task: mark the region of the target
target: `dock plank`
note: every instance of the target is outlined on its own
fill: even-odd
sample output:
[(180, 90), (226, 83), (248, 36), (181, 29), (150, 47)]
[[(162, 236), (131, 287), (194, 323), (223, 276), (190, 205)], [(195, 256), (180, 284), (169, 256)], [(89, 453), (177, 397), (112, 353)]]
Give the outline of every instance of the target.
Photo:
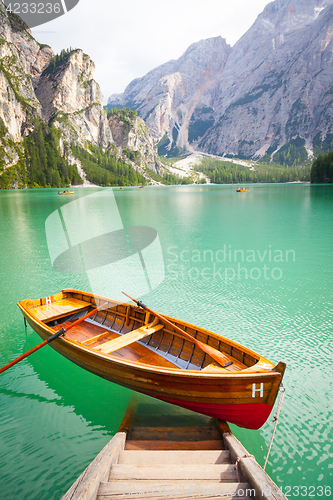
[(147, 466), (136, 466), (129, 464), (112, 464), (109, 481), (124, 480), (132, 481), (145, 479), (162, 481), (167, 480), (194, 480), (237, 481), (236, 466), (233, 464), (205, 464), (181, 465), (183, 466), (169, 464), (167, 468), (162, 464)]
[(200, 451), (196, 450), (192, 451), (182, 450), (166, 450), (162, 451), (156, 450), (134, 450), (125, 450), (120, 452), (118, 463), (121, 464), (128, 464), (145, 466), (158, 464), (165, 465), (173, 464), (179, 466), (183, 465), (204, 464), (217, 464), (230, 463), (230, 456), (229, 451), (213, 450), (204, 450)]
[(217, 440), (221, 438), (221, 434), (216, 426), (212, 426), (208, 427), (160, 427), (162, 428), (154, 427), (135, 427), (130, 430), (128, 440), (168, 440), (175, 441), (179, 440), (182, 441), (186, 440), (188, 441)]
[[(201, 500), (206, 497), (212, 500), (287, 500), (284, 495), (276, 496), (278, 488), (231, 432), (227, 423), (201, 416), (198, 422), (193, 418), (194, 414), (186, 410), (174, 408), (162, 403), (155, 406), (156, 412), (152, 407), (146, 412), (141, 412), (136, 419), (137, 408), (133, 404), (129, 406), (118, 433), (126, 433), (126, 441), (117, 454), (117, 460), (111, 460), (107, 475), (103, 474), (97, 486), (94, 478), (87, 494), (77, 500), (114, 500), (126, 497), (138, 497), (153, 500), (177, 499), (194, 500)], [(90, 491), (96, 492), (95, 496), (90, 496)], [(238, 475), (236, 471), (236, 459), (238, 464)], [(175, 414), (168, 413), (171, 408)]]
[(152, 439), (150, 440), (132, 440), (126, 441), (125, 450), (176, 450), (174, 449), (183, 450), (219, 450), (223, 449), (223, 444), (222, 440), (214, 440), (192, 441), (168, 441), (156, 440)]
[(173, 480), (161, 482), (162, 481), (147, 480), (145, 481), (137, 481), (133, 483), (121, 481), (111, 483), (109, 482), (101, 483), (96, 500), (108, 500), (125, 496), (145, 498), (168, 499), (182, 498), (194, 500), (196, 497), (201, 499), (205, 497), (212, 499), (217, 498), (226, 500), (231, 498), (235, 500), (239, 498), (255, 500), (255, 493), (250, 483), (233, 482), (225, 484), (214, 481), (187, 481), (183, 480), (177, 481)]

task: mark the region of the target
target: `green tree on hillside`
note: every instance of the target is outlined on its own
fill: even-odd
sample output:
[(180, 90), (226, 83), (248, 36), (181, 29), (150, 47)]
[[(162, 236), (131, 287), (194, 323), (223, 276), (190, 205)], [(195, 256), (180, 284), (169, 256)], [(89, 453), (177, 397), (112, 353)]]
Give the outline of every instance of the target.
[(311, 170), (311, 183), (333, 183), (333, 151), (325, 155), (319, 156), (313, 163)]
[(253, 169), (237, 164), (212, 158), (204, 158), (196, 168), (210, 178), (211, 182), (216, 184), (247, 183), (272, 183), (279, 182), (302, 181), (310, 181), (310, 167), (284, 167), (273, 165), (268, 165), (257, 163)]
[(25, 157), (25, 162), (27, 170), (27, 181), (28, 187), (61, 187), (76, 184), (82, 184), (83, 182), (75, 166), (70, 166), (62, 156), (59, 143), (60, 132), (53, 126), (50, 127), (38, 120), (34, 132), (24, 139)]
[(105, 152), (96, 146), (90, 145), (89, 150), (81, 148), (78, 146), (72, 146), (72, 150), (74, 154), (80, 161), (89, 181), (102, 186), (118, 186), (140, 185), (146, 183), (146, 179), (142, 175), (129, 165), (121, 158), (117, 159), (109, 152)]

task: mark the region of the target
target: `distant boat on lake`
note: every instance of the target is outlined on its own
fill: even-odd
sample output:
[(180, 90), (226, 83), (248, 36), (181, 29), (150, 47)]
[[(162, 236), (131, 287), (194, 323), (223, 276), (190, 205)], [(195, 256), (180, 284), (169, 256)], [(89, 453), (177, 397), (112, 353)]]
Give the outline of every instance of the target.
[(65, 190), (64, 191), (60, 191), (59, 190), (58, 195), (73, 195), (74, 193), (73, 191)]
[(235, 191), (237, 192), (246, 192), (247, 190), (247, 188), (243, 188), (245, 187), (241, 188), (240, 188)]

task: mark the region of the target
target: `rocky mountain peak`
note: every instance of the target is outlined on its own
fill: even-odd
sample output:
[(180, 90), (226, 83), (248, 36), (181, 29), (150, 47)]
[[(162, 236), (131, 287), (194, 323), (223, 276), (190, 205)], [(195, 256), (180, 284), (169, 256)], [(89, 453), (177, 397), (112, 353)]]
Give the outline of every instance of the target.
[(43, 77), (36, 85), (36, 94), (43, 107), (42, 112), (44, 120), (49, 121), (57, 112), (68, 113), (75, 113), (95, 103), (101, 104), (102, 96), (98, 85), (94, 80), (94, 74), (95, 66), (88, 56), (80, 49), (71, 51), (64, 51), (60, 56), (56, 56), (44, 70)]
[(269, 22), (271, 26), (278, 27), (278, 29), (288, 31), (295, 28), (301, 28), (310, 23), (319, 15), (322, 10), (332, 3), (331, 0), (276, 0), (268, 4), (264, 9), (262, 13), (258, 16), (258, 20), (262, 22)]
[(33, 38), (29, 30), (19, 30), (17, 24), (21, 22), (18, 17), (7, 13), (4, 4), (0, 1), (0, 120), (1, 134), (0, 149), (1, 153), (0, 164), (0, 170), (16, 164), (19, 160), (20, 147), (17, 143), (21, 141), (23, 136), (33, 129), (32, 122), (41, 112), (41, 105), (35, 94), (31, 78), (32, 69), (36, 64), (40, 50), (40, 46)]
[(147, 169), (161, 175), (161, 164), (154, 141), (149, 129), (143, 120), (134, 112), (128, 109), (122, 109), (120, 110), (113, 110), (109, 115), (108, 119), (114, 142), (121, 152), (127, 156), (132, 163), (135, 159), (136, 166), (138, 164), (140, 173), (146, 177)]
[(179, 148), (190, 149), (194, 147), (210, 153), (234, 155), (247, 158), (261, 158), (266, 155), (271, 159), (284, 147), (299, 147), (305, 155), (312, 154), (315, 146), (333, 134), (333, 96), (332, 92), (333, 32), (333, 0), (275, 0), (267, 5), (251, 27), (231, 49), (221, 37), (199, 42), (190, 46), (178, 61), (170, 61), (131, 83), (117, 102), (137, 109), (163, 147), (165, 155), (179, 152)]
[(231, 48), (221, 36), (193, 43), (179, 59), (170, 61), (149, 72), (145, 76), (130, 83), (122, 96), (117, 96), (115, 100), (109, 98), (109, 105), (128, 105), (132, 108), (137, 110), (150, 128), (155, 138), (161, 138), (165, 133), (168, 139), (167, 149), (184, 148), (188, 147), (188, 131), (189, 123), (195, 110), (206, 106), (202, 97), (206, 88), (213, 83), (224, 66), (228, 58)]
[[(63, 50), (56, 56), (49, 46), (38, 44), (20, 18), (7, 12), (2, 2), (0, 3), (0, 186), (25, 186), (29, 164), (27, 146), (32, 151), (34, 147), (34, 137), (24, 140), (31, 135), (45, 134), (52, 138), (52, 148), (57, 149), (56, 143), (60, 146), (60, 154), (66, 158), (68, 164), (80, 166), (80, 161), (73, 154), (72, 146), (77, 146), (86, 151), (93, 146), (101, 148), (115, 158), (126, 157), (122, 147), (115, 144), (105, 110), (102, 104), (103, 97), (99, 86), (94, 78), (95, 64), (81, 49)], [(158, 166), (156, 146), (145, 124), (138, 118), (127, 137), (127, 154), (132, 157), (132, 150), (141, 151), (148, 159), (145, 165), (132, 162), (132, 166), (136, 169), (152, 168), (155, 172)], [(61, 182), (59, 172), (55, 171), (54, 150), (49, 163), (45, 156), (38, 163), (34, 152), (34, 167), (29, 171), (31, 185)], [(76, 175), (69, 174), (62, 177), (76, 179)], [(118, 134), (125, 124), (118, 125)], [(149, 175), (145, 171), (144, 176), (149, 179)], [(45, 169), (41, 172), (37, 172), (38, 168)]]

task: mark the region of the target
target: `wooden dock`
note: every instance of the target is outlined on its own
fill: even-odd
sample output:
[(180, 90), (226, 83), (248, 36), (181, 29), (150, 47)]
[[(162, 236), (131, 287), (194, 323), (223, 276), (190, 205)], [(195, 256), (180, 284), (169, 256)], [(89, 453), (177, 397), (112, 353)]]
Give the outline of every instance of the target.
[(107, 500), (125, 498), (132, 499), (136, 498), (156, 500), (169, 499), (185, 499), (198, 500), (203, 498), (232, 500), (287, 500), (275, 484), (231, 432), (226, 423), (166, 404), (146, 399), (142, 402), (131, 402), (118, 432), (82, 474), (63, 497), (62, 500)]

